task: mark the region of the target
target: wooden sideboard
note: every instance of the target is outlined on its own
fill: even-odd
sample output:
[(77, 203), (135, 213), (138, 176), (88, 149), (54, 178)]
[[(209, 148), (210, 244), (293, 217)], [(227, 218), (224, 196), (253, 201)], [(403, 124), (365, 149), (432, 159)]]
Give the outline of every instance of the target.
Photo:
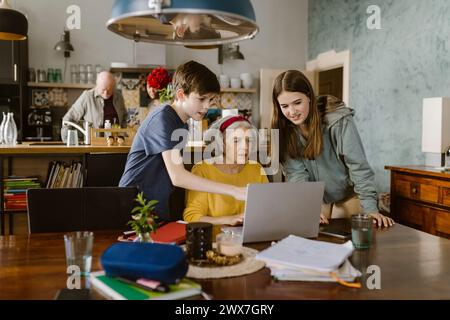
[(391, 171), (391, 213), (393, 218), (400, 223), (426, 232), (435, 235), (443, 237), (450, 238), (450, 174), (433, 168), (416, 166), (394, 167), (387, 166), (386, 169)]

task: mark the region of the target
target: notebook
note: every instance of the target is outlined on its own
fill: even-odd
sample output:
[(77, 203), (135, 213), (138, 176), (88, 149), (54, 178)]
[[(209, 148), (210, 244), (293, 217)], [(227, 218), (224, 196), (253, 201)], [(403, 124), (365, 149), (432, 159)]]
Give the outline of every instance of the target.
[(339, 269), (341, 266), (353, 252), (354, 248), (350, 241), (342, 245), (311, 240), (291, 235), (265, 250), (256, 255), (256, 259), (264, 261), (268, 265), (274, 264), (292, 268), (299, 268), (324, 272), (333, 272)]
[[(186, 223), (180, 221), (178, 222), (172, 222), (164, 225), (158, 228), (156, 232), (151, 233), (152, 240), (156, 243), (161, 243), (165, 244), (170, 243), (180, 245), (184, 243), (186, 239)], [(135, 240), (136, 236), (137, 235), (133, 234), (125, 239), (124, 237), (119, 237), (119, 241), (127, 242), (131, 241), (131, 242)]]
[(181, 244), (185, 242), (186, 238), (186, 223), (182, 222), (172, 222), (158, 228), (156, 232), (151, 234), (151, 237), (154, 242), (161, 243), (172, 243)]
[[(271, 271), (271, 276), (280, 281), (294, 281), (317, 282), (335, 282), (336, 280), (332, 277), (331, 277), (329, 272), (323, 272), (312, 270), (297, 268), (293, 268), (287, 267), (280, 265), (272, 264), (274, 265), (268, 265)], [(337, 277), (342, 280), (348, 282), (354, 282), (356, 278), (361, 277), (361, 272), (353, 267), (348, 258), (343, 265), (335, 272)]]
[(169, 285), (170, 292), (164, 293), (155, 292), (143, 289), (124, 282), (114, 278), (107, 277), (103, 271), (91, 273), (90, 278), (92, 286), (100, 293), (109, 299), (116, 300), (176, 300), (194, 296), (201, 294), (201, 286), (198, 284), (188, 279), (184, 279), (176, 285)]

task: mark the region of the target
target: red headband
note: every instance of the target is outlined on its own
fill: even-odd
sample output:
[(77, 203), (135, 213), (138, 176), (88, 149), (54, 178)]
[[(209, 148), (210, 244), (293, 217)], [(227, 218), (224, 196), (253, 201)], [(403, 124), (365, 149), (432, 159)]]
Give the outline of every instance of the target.
[(226, 129), (236, 122), (246, 122), (250, 124), (250, 122), (242, 116), (235, 116), (233, 117), (232, 117), (223, 123), (220, 127), (220, 131), (223, 133), (224, 133)]

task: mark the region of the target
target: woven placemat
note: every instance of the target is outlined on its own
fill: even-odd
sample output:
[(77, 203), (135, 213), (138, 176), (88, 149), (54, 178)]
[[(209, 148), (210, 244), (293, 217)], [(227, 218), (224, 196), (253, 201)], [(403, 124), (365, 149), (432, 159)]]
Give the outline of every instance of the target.
[(189, 265), (189, 269), (187, 275), (188, 278), (197, 279), (211, 279), (228, 278), (241, 276), (251, 274), (260, 270), (265, 267), (265, 263), (261, 261), (254, 259), (258, 251), (247, 247), (243, 247), (242, 251), (243, 259), (240, 263), (232, 266), (226, 266), (220, 267), (216, 266), (212, 267), (200, 267), (192, 265)]

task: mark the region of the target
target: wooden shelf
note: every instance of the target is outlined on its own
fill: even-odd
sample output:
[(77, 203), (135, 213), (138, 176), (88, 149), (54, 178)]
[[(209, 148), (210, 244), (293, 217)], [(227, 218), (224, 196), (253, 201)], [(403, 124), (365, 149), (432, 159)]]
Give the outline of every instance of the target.
[(23, 213), (27, 212), (27, 209), (6, 209), (2, 212), (7, 213)]
[(256, 93), (257, 91), (258, 90), (254, 88), (248, 89), (242, 88), (238, 89), (230, 88), (221, 88), (221, 92), (224, 93)]
[(28, 82), (28, 86), (30, 87), (43, 88), (53, 88), (74, 89), (83, 89), (81, 90), (88, 89), (92, 89), (94, 86), (94, 84), (81, 84), (61, 83), (55, 83), (41, 82), (37, 83), (33, 82)]
[[(112, 73), (142, 73), (149, 74), (153, 69), (161, 67), (162, 66), (156, 66), (149, 65), (149, 66), (129, 67), (111, 67), (109, 71)], [(170, 73), (176, 72), (175, 71), (175, 69), (166, 67), (162, 67), (164, 68)]]

